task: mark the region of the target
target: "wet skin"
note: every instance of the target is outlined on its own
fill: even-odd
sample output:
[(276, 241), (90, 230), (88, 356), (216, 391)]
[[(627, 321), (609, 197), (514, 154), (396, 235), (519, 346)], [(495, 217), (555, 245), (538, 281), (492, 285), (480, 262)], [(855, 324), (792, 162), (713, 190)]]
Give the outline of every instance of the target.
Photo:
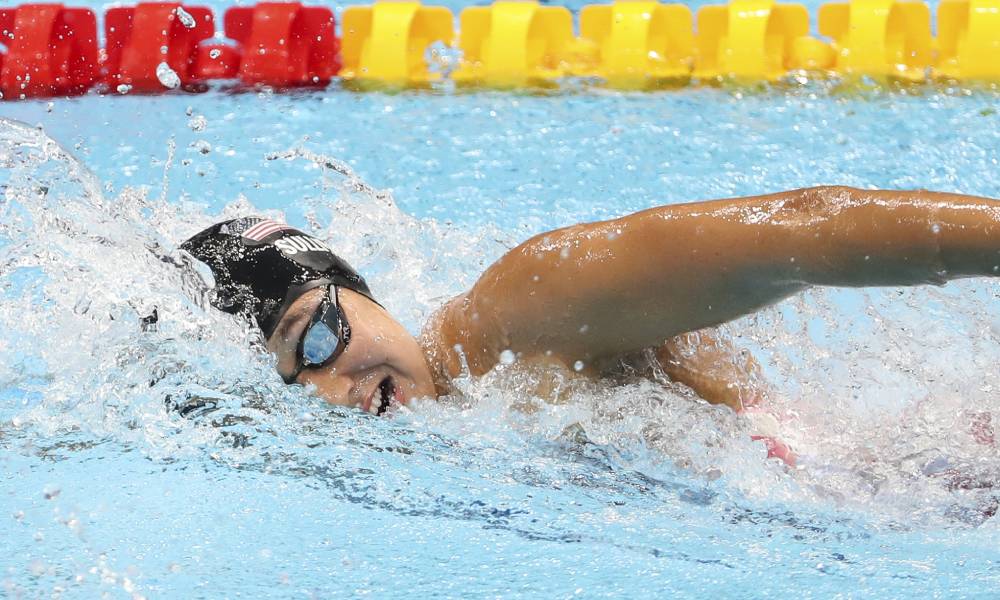
[[(538, 235), (508, 252), (484, 272), (471, 289), (443, 306), (428, 322), (418, 343), (379, 306), (353, 293), (343, 304), (352, 328), (363, 334), (334, 365), (302, 373), (299, 382), (315, 384), (318, 394), (337, 404), (359, 404), (382, 373), (398, 375), (408, 398), (447, 393), (450, 381), (466, 368), (475, 376), (490, 371), (508, 349), (521, 360), (555, 363), (595, 376), (644, 349), (653, 348), (666, 373), (710, 402), (724, 403), (738, 410), (766, 395), (752, 361), (713, 335), (710, 328), (763, 308), (812, 286), (905, 286), (942, 283), (960, 277), (995, 276), (1000, 269), (1000, 202), (991, 199), (922, 191), (882, 191), (826, 186), (760, 196), (658, 207), (609, 221), (576, 225)], [(280, 369), (288, 368), (288, 341), (276, 345)], [(289, 327), (287, 335), (297, 342), (295, 327)]]

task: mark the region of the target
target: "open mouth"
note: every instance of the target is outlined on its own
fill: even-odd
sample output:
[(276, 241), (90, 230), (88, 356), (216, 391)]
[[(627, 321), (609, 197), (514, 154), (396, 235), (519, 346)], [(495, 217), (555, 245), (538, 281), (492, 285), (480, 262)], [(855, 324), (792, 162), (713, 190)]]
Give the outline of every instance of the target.
[(377, 416), (381, 416), (389, 409), (391, 402), (395, 396), (395, 384), (391, 376), (386, 376), (380, 383), (378, 387), (378, 394), (373, 403), (373, 408), (377, 408), (372, 412)]

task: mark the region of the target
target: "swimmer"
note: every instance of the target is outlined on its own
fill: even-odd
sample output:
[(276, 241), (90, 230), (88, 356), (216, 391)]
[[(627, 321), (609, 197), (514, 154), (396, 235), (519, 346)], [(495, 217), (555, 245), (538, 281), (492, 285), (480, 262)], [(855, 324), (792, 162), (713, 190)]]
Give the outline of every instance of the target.
[(213, 305), (229, 313), (244, 315), (259, 327), (268, 350), (275, 355), (277, 371), (287, 383), (307, 385), (332, 404), (354, 406), (379, 416), (416, 398), (434, 398), (452, 391), (451, 382), (464, 372), (480, 376), (511, 356), (524, 363), (553, 365), (591, 377), (607, 376), (653, 352), (664, 373), (708, 401), (743, 411), (765, 396), (756, 365), (712, 332), (712, 328), (772, 304), (812, 286), (886, 286), (939, 285), (956, 278), (997, 275), (1000, 270), (1000, 200), (922, 191), (877, 191), (825, 186), (759, 196), (656, 207), (608, 221), (575, 225), (537, 235), (508, 252), (484, 272), (470, 290), (446, 303), (431, 317), (417, 340), (379, 304), (362, 277), (320, 241), (282, 223), (258, 218), (233, 219), (213, 226), (187, 240), (181, 247), (210, 268), (214, 276)]

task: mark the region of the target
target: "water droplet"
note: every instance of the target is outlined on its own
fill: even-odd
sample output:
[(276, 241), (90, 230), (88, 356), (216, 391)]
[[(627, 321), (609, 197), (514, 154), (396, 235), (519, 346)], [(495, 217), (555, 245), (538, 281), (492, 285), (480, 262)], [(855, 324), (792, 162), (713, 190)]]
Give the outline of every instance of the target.
[(188, 121), (188, 127), (193, 131), (201, 132), (205, 130), (207, 126), (207, 120), (203, 115), (195, 116)]
[(191, 29), (196, 26), (196, 20), (191, 14), (186, 11), (182, 7), (178, 6), (174, 11), (174, 13), (178, 19), (185, 28)]
[(589, 326), (588, 324), (584, 324), (579, 328), (579, 332), (580, 334), (584, 334), (588, 332), (589, 330)]
[(569, 249), (568, 247), (564, 247), (560, 252), (560, 257), (563, 259), (568, 259), (569, 257)]
[(939, 234), (941, 230), (941, 228), (939, 224), (936, 223), (931, 226), (931, 231), (935, 234)]
[(206, 154), (210, 153), (212, 149), (211, 144), (204, 140), (199, 140), (190, 145), (202, 154)]
[(583, 370), (584, 366), (584, 362), (580, 360), (578, 360), (574, 363), (573, 367), (575, 371), (579, 372)]
[(513, 364), (516, 360), (516, 356), (514, 352), (508, 349), (503, 351), (502, 351), (499, 358), (501, 363), (505, 365), (509, 365)]
[(160, 62), (156, 69), (156, 75), (159, 82), (165, 87), (169, 89), (175, 89), (179, 87), (181, 83), (180, 79), (176, 72), (165, 62)]
[(209, 56), (211, 59), (216, 59), (220, 57), (222, 53), (223, 52), (219, 49), (216, 48), (211, 50), (210, 49)]
[(116, 87), (116, 91), (120, 94), (126, 94), (132, 89), (132, 85), (122, 84), (121, 84)]

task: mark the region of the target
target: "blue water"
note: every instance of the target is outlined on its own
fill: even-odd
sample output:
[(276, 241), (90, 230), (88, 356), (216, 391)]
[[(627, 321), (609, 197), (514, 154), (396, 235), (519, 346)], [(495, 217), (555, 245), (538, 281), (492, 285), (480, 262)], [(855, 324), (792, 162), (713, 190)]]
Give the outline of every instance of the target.
[[(327, 407), (298, 388), (285, 388), (242, 325), (200, 305), (196, 281), (178, 263), (177, 243), (222, 216), (269, 212), (312, 230), (368, 274), (377, 295), (415, 333), (434, 309), (469, 286), (485, 266), (521, 239), (546, 229), (663, 204), (831, 183), (868, 187), (931, 188), (1000, 197), (1000, 127), (996, 95), (939, 88), (845, 91), (814, 83), (772, 90), (692, 89), (627, 95), (583, 88), (552, 95), (446, 91), (356, 94), (335, 88), (318, 92), (95, 97), (0, 104), (0, 114), (43, 129), (0, 123), (0, 541), (0, 597), (348, 597), (996, 597), (1000, 588), (1000, 529), (990, 513), (1000, 472), (997, 448), (975, 441), (971, 424), (985, 415), (1000, 423), (998, 285), (973, 279), (938, 288), (812, 291), (725, 328), (726, 334), (758, 357), (773, 388), (780, 431), (804, 456), (797, 470), (766, 459), (749, 420), (693, 400), (683, 389), (641, 381), (622, 385), (567, 381), (564, 400), (550, 404), (533, 395), (536, 373), (511, 365), (460, 383), (462, 393), (385, 419)], [(211, 400), (185, 418), (163, 406), (187, 398)], [(155, 306), (162, 317), (157, 330), (142, 332), (138, 321)]]

